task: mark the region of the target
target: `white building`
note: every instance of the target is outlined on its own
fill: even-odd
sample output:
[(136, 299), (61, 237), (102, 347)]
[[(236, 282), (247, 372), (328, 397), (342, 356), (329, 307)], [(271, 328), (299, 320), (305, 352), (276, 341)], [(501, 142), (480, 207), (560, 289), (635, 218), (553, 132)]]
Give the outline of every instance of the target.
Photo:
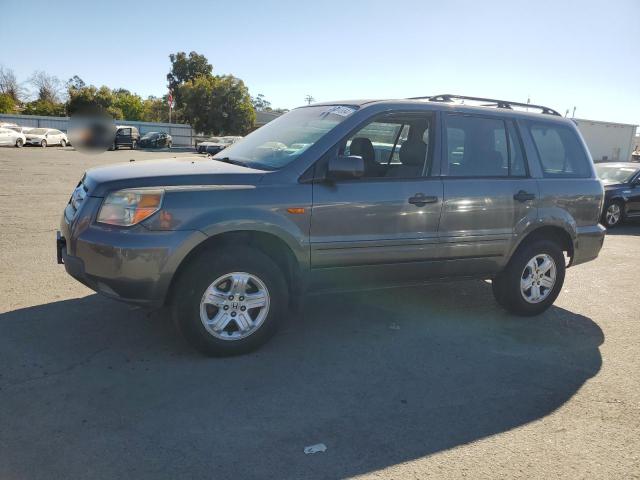
[(637, 125), (608, 122), (580, 119), (573, 119), (576, 123), (589, 149), (594, 162), (613, 161), (630, 161), (632, 152), (636, 145), (637, 140), (636, 133)]

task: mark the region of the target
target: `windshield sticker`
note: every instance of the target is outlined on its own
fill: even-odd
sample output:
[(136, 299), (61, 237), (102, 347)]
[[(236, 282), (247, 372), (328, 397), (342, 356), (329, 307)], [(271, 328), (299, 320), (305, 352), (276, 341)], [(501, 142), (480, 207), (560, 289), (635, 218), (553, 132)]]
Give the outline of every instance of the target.
[(328, 109), (325, 113), (328, 114), (334, 114), (345, 117), (353, 113), (355, 110), (354, 108), (345, 106), (333, 106)]

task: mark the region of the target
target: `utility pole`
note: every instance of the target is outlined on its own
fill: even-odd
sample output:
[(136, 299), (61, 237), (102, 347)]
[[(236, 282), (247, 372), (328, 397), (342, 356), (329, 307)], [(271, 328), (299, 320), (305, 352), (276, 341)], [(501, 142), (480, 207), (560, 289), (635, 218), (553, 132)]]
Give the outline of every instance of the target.
[(572, 118), (575, 118), (575, 112), (577, 107), (575, 105), (573, 108)]
[(315, 99), (315, 98), (309, 94), (305, 96), (305, 100), (307, 103), (309, 105), (316, 100)]

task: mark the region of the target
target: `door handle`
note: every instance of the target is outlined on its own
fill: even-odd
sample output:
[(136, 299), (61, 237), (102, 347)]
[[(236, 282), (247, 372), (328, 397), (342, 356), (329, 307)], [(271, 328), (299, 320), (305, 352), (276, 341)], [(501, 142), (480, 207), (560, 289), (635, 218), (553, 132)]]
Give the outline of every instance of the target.
[(519, 202), (523, 202), (533, 200), (536, 198), (536, 195), (532, 193), (527, 192), (521, 189), (518, 193), (514, 194), (513, 198)]
[(435, 203), (439, 200), (437, 196), (426, 196), (422, 193), (418, 193), (408, 199), (408, 203), (421, 207), (427, 204), (431, 203)]

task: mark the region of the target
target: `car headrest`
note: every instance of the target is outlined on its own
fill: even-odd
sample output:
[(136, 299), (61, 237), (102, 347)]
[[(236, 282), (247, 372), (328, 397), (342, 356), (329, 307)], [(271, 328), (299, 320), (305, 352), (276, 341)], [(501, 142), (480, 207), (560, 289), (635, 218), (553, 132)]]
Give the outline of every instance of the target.
[(375, 152), (374, 148), (370, 139), (363, 137), (356, 137), (351, 142), (349, 150), (351, 155), (356, 155), (362, 157), (366, 165), (368, 163), (375, 162)]
[(409, 139), (404, 142), (400, 148), (399, 153), (400, 162), (404, 165), (415, 165), (415, 166), (423, 164), (426, 156), (427, 146), (421, 139)]

